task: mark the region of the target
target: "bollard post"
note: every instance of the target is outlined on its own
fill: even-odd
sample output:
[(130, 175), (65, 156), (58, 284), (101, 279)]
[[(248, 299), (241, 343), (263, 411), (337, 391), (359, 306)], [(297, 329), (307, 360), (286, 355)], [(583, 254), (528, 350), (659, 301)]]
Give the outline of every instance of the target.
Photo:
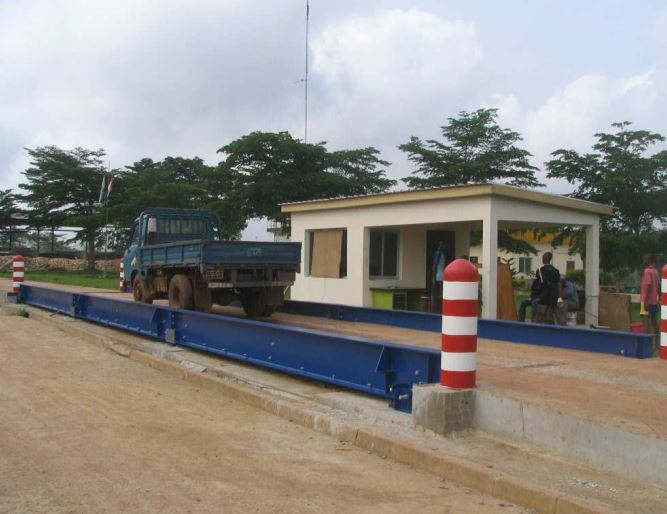
[(667, 359), (667, 264), (662, 269), (661, 292), (661, 322), (660, 345), (660, 359)]
[(124, 273), (124, 262), (125, 261), (121, 260), (119, 266), (119, 292), (123, 293), (126, 292), (124, 278), (125, 278)]
[(13, 265), (12, 269), (13, 273), (13, 292), (18, 293), (21, 285), (24, 281), (25, 273), (25, 260), (22, 256), (18, 255), (13, 257)]
[(466, 259), (456, 259), (445, 268), (443, 286), (442, 326), (441, 385), (450, 388), (457, 389), (474, 388), (476, 381), (477, 324), (478, 316), (478, 288), (479, 274), (477, 268)]

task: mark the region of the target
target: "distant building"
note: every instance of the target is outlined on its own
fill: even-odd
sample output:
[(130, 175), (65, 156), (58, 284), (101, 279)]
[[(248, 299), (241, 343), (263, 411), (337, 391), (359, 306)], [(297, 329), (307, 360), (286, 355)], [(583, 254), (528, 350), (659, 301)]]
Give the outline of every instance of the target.
[(283, 229), (282, 223), (274, 220), (267, 220), (267, 232), (273, 234), (274, 240), (276, 242), (285, 242), (290, 240), (289, 234), (284, 234)]
[[(579, 253), (570, 254), (569, 240), (562, 245), (556, 247), (552, 247), (552, 242), (555, 236), (554, 234), (546, 234), (540, 237), (536, 238), (531, 230), (520, 232), (515, 232), (511, 235), (516, 239), (520, 239), (528, 243), (538, 251), (537, 255), (527, 255), (511, 253), (499, 248), (497, 256), (506, 261), (513, 258), (513, 267), (519, 277), (525, 278), (534, 276), (535, 270), (542, 265), (542, 255), (546, 252), (551, 252), (553, 255), (553, 265), (564, 275), (567, 271), (584, 268), (584, 261)], [(470, 247), (470, 259), (483, 265), (482, 249), (482, 244)]]

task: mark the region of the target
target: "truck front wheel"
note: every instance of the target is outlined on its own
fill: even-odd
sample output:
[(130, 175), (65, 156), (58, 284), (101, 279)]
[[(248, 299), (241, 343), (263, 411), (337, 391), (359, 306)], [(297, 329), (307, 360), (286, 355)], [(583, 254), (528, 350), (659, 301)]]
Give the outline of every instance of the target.
[(193, 290), (191, 281), (185, 274), (175, 274), (170, 281), (168, 295), (169, 305), (171, 308), (186, 309), (193, 309)]
[(132, 285), (133, 291), (133, 296), (134, 300), (139, 302), (151, 304), (153, 301), (150, 291), (144, 279), (137, 276), (134, 280)]

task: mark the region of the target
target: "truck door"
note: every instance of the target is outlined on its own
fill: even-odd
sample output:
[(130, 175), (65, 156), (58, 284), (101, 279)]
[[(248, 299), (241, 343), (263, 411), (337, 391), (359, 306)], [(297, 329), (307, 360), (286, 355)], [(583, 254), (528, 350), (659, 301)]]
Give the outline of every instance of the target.
[(125, 279), (130, 287), (132, 287), (132, 279), (134, 272), (138, 270), (139, 266), (139, 251), (140, 237), (139, 222), (136, 221), (129, 242), (129, 244), (124, 254), (124, 265)]

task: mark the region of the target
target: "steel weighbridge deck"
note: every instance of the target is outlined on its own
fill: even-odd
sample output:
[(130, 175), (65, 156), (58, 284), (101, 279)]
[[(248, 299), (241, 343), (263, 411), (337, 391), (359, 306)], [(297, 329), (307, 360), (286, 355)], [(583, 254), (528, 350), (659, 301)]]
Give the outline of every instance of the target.
[(440, 351), (415, 347), (251, 320), (114, 299), (95, 295), (22, 284), (18, 297), (18, 302), (165, 341), (169, 343), (216, 354), (221, 356), (389, 399), (395, 409), (411, 413), (413, 384), (438, 382), (440, 374)]

